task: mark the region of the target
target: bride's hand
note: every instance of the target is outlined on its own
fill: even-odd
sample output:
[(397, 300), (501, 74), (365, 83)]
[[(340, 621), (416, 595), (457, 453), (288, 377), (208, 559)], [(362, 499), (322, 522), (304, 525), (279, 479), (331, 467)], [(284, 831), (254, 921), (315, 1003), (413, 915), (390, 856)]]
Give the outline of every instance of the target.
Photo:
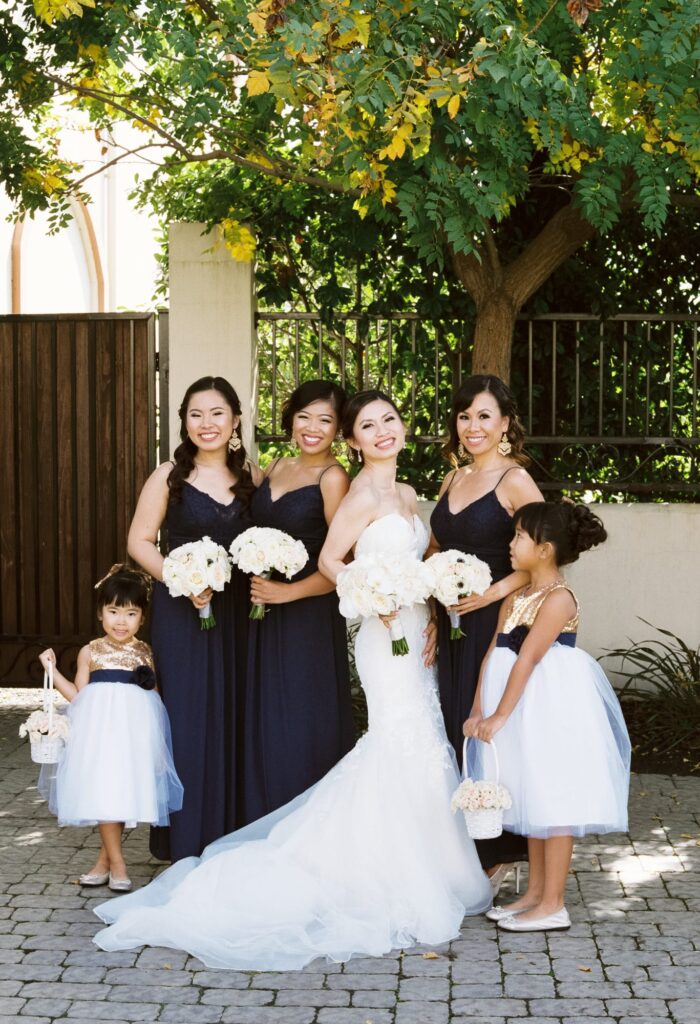
[(390, 630), (392, 622), (397, 618), (399, 612), (394, 612), (384, 615), (378, 615), (378, 617), (382, 622), (386, 628)]
[(472, 737), (477, 735), (477, 729), (483, 720), (483, 716), (479, 713), (472, 713), (468, 719), (463, 722), (463, 735), (466, 737)]
[(426, 640), (422, 653), (423, 662), (426, 667), (431, 667), (436, 663), (437, 649), (437, 620), (431, 617), (423, 633)]
[(478, 739), (484, 742), (489, 742), (498, 731), (503, 728), (507, 720), (505, 716), (494, 714), (481, 721), (477, 727), (475, 734)]

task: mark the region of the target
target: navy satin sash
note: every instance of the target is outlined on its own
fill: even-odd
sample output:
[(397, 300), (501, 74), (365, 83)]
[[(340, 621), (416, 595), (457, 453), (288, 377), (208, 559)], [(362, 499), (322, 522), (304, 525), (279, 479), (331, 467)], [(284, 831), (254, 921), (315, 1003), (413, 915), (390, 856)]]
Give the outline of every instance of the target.
[[(529, 632), (529, 627), (521, 624), (508, 633), (501, 633), (497, 634), (496, 647), (508, 648), (517, 654), (519, 653), (523, 643)], [(566, 632), (568, 633), (560, 633), (555, 642), (572, 648), (576, 646), (577, 633)]]
[(134, 684), (145, 690), (155, 689), (156, 679), (153, 669), (146, 665), (142, 665), (133, 670), (115, 669), (98, 669), (90, 672), (89, 683), (113, 683)]

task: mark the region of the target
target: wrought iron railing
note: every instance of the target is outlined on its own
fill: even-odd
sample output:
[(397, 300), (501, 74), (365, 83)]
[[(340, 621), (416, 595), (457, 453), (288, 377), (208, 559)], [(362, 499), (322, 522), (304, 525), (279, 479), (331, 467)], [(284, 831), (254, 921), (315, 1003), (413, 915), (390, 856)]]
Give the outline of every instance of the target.
[[(698, 403), (698, 317), (639, 314), (622, 315), (603, 320), (582, 313), (519, 317), (514, 337), (511, 382), (518, 397), (536, 477), (544, 489), (594, 490), (623, 497), (641, 494), (656, 500), (671, 496), (685, 500), (700, 496)], [(438, 443), (443, 438), (451, 391), (470, 369), (472, 324), (465, 320), (433, 322), (414, 314), (373, 315), (345, 314), (325, 319), (314, 313), (260, 313), (258, 319), (260, 392), (257, 436), (263, 448), (283, 439), (278, 423), (282, 401), (300, 380), (313, 376), (330, 376), (351, 390), (375, 385), (391, 393), (403, 407), (417, 465), (413, 479), (427, 494), (440, 474)]]

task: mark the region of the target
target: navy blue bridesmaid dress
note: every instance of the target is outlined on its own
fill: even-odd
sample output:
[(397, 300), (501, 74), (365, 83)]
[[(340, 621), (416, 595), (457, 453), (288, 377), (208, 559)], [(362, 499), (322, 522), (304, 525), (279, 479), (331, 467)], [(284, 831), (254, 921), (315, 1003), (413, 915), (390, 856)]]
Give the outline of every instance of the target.
[[(345, 621), (339, 613), (337, 596), (335, 592), (268, 606), (264, 619), (251, 621), (246, 692), (246, 720), (244, 761), (245, 817), (250, 822), (280, 807), (318, 781), (350, 750), (354, 743)], [(303, 542), (310, 556), (306, 566), (293, 580), (303, 579), (316, 571), (318, 555), (328, 534), (320, 482), (288, 491), (273, 501), (269, 477), (264, 480), (251, 500), (251, 515), (256, 526), (278, 528)]]
[[(448, 737), (461, 767), (463, 742), (462, 727), (472, 708), (481, 665), (496, 628), (501, 600), (461, 616), (460, 623), (464, 638), (451, 641), (449, 616), (442, 606), (438, 606), (438, 657), (437, 664), (440, 699)], [(456, 549), (476, 556), (489, 564), (494, 582), (501, 580), (512, 572), (508, 547), (514, 535), (511, 517), (498, 499), (496, 490), (509, 469), (505, 470), (494, 488), (456, 513), (451, 512), (449, 506), (449, 491), (456, 475), (436, 505), (431, 516), (431, 529), (442, 550)], [(480, 840), (476, 843), (481, 863), (486, 868), (527, 858), (527, 843), (523, 837), (504, 832), (498, 839)]]
[[(249, 611), (248, 578), (233, 566), (231, 581), (222, 592), (213, 594), (212, 607), (217, 626), (202, 631), (197, 611), (187, 597), (172, 598), (163, 583), (156, 583), (153, 596), (151, 637), (160, 690), (171, 722), (174, 762), (185, 791), (182, 810), (171, 815), (170, 830), (152, 829), (151, 850), (157, 856), (175, 861), (191, 855), (199, 856), (206, 845), (243, 824), (240, 788), (241, 743), (243, 734), (243, 705)], [(185, 543), (207, 536), (227, 549), (234, 538), (251, 524), (238, 498), (225, 505), (185, 481), (180, 502), (169, 504), (165, 520), (169, 552)]]

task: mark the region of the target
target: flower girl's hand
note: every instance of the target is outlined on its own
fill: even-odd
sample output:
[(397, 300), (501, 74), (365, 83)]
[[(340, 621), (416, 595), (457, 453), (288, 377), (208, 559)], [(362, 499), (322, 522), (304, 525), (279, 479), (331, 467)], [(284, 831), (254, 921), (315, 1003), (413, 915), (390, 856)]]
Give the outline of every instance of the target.
[(431, 667), (436, 663), (437, 647), (437, 623), (435, 619), (431, 618), (422, 634), (426, 639), (422, 654), (425, 667)]
[(290, 593), (289, 584), (284, 582), (270, 580), (260, 576), (252, 576), (250, 585), (251, 599), (253, 603), (266, 605), (286, 603), (290, 600)]
[(193, 604), (196, 609), (204, 608), (210, 602), (213, 595), (213, 591), (211, 588), (207, 588), (198, 595), (194, 595), (189, 598)]
[(48, 665), (52, 664), (55, 668), (56, 664), (56, 657), (53, 649), (47, 649), (40, 654), (39, 657), (40, 662), (45, 671), (48, 671)]
[(498, 715), (494, 714), (481, 721), (476, 730), (475, 734), (478, 739), (488, 743), (498, 731), (503, 728), (507, 720), (505, 716)]
[(466, 737), (476, 736), (478, 727), (483, 720), (481, 713), (472, 713), (468, 719), (463, 722), (463, 735)]

